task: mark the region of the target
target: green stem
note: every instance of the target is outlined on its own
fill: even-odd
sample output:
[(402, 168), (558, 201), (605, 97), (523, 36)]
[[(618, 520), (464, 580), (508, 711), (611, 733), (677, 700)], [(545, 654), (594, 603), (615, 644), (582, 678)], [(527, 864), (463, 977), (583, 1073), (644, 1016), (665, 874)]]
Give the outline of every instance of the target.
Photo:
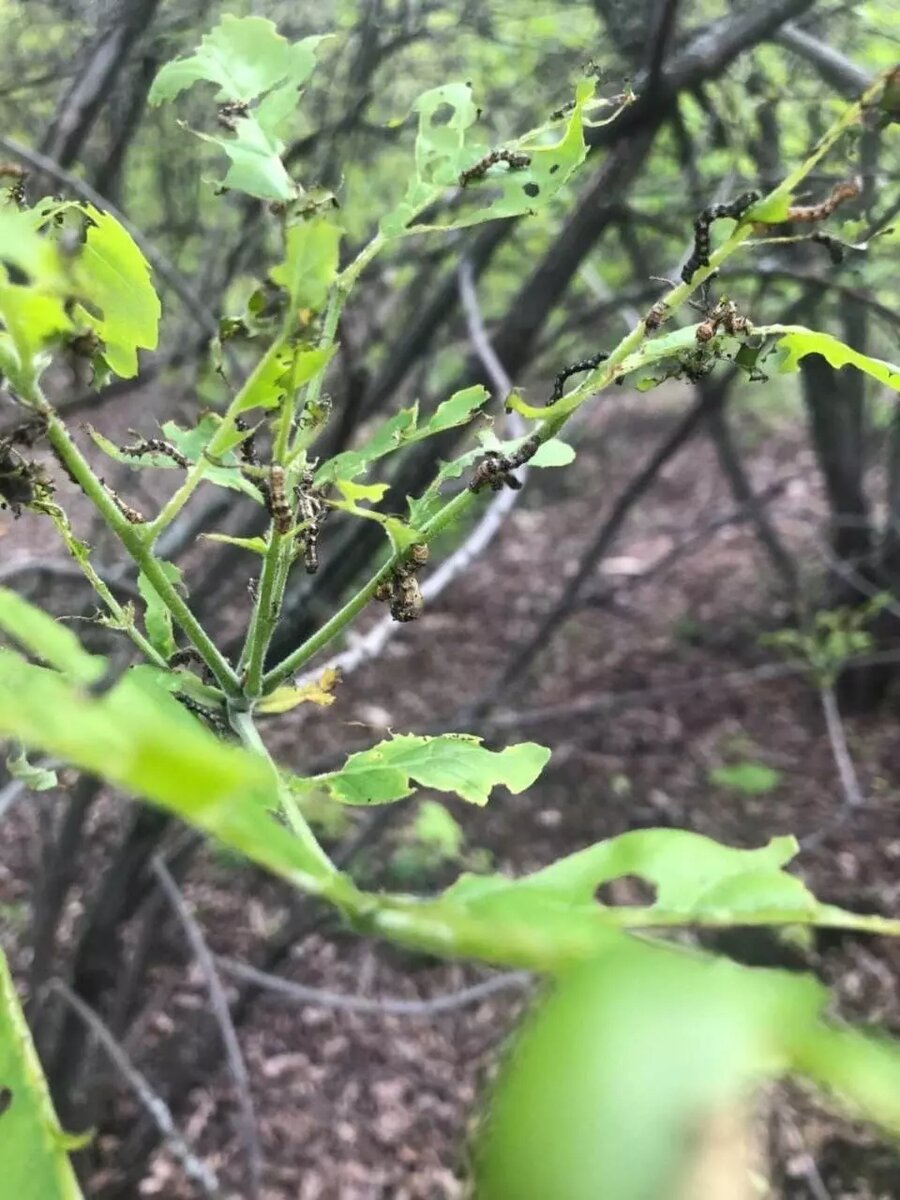
[(282, 812), (290, 828), (310, 855), (311, 861), (310, 869), (319, 878), (335, 877), (339, 874), (313, 833), (269, 752), (254, 723), (252, 714), (244, 710), (234, 709), (229, 713), (230, 723), (243, 745), (263, 759), (271, 770)]
[(184, 600), (164, 573), (162, 566), (153, 553), (150, 541), (142, 527), (128, 522), (73, 441), (60, 417), (39, 393), (35, 392), (33, 397), (35, 405), (47, 421), (49, 440), (56, 454), (149, 582), (208, 667), (225, 694), (234, 697), (241, 693), (236, 674), (200, 624)]
[(46, 511), (74, 561), (86, 577), (94, 591), (107, 607), (118, 626), (141, 652), (148, 661), (166, 670), (168, 665), (166, 660), (137, 628), (133, 617), (117, 600), (109, 587), (93, 568), (87, 555), (89, 549), (75, 537), (64, 511), (55, 505), (48, 505)]
[(204, 453), (190, 469), (184, 481), (164, 505), (155, 519), (146, 526), (146, 535), (150, 545), (181, 511), (205, 476), (208, 468), (208, 461), (224, 453), (235, 430), (235, 420), (247, 406), (246, 397), (273, 360), (282, 350), (287, 336), (281, 334), (272, 344), (257, 364), (226, 410), (218, 427)]

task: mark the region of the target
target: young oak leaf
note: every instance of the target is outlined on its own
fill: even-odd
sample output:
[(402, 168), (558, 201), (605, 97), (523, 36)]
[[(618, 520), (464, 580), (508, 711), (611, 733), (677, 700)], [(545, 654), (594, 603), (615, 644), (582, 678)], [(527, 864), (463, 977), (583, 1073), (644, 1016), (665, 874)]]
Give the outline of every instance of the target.
[(516, 795), (535, 783), (550, 756), (549, 749), (533, 743), (521, 743), (497, 752), (485, 748), (479, 738), (470, 735), (447, 734), (436, 736), (398, 735), (367, 750), (351, 755), (339, 771), (316, 777), (311, 783), (326, 785), (334, 799), (348, 805), (372, 805), (390, 803), (413, 793), (413, 784), (455, 794), (468, 802), (481, 806), (486, 804), (494, 787), (503, 784)]

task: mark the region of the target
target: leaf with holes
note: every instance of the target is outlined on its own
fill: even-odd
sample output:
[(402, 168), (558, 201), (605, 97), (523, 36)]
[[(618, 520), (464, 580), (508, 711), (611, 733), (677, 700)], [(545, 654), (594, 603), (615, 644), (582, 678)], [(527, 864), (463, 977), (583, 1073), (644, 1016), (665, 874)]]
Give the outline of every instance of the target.
[(159, 300), (151, 282), (149, 265), (132, 237), (110, 214), (101, 212), (88, 203), (81, 208), (88, 218), (85, 243), (76, 264), (79, 297), (84, 302), (75, 309), (76, 318), (94, 330), (103, 342), (102, 356), (112, 371), (125, 379), (138, 374), (137, 348), (155, 349), (161, 312)]
[(493, 787), (501, 784), (517, 795), (532, 785), (550, 757), (550, 750), (533, 743), (524, 743), (496, 752), (483, 747), (479, 738), (468, 735), (449, 734), (432, 737), (401, 735), (351, 756), (340, 770), (308, 781), (315, 786), (325, 785), (337, 801), (353, 805), (373, 805), (393, 802), (411, 794), (414, 784), (456, 794), (471, 804), (486, 805)]
[(195, 54), (164, 64), (154, 80), (148, 99), (151, 106), (173, 99), (198, 81), (217, 84), (217, 101), (233, 106), (222, 118), (231, 130), (231, 137), (194, 131), (201, 138), (219, 147), (232, 161), (223, 185), (264, 199), (289, 200), (299, 191), (288, 175), (280, 157), (285, 145), (278, 133), (297, 106), (298, 91), (310, 76), (316, 64), (316, 51), (325, 36), (312, 36), (293, 44), (278, 33), (274, 24), (262, 17), (225, 15), (217, 26), (203, 38)]
[(545, 144), (545, 129), (537, 130), (503, 148), (518, 160), (512, 164), (501, 157), (470, 180), (461, 203), (446, 210), (446, 217), (438, 222), (416, 223), (416, 218), (449, 188), (459, 186), (461, 175), (485, 160), (490, 148), (467, 135), (479, 115), (468, 83), (452, 83), (425, 92), (414, 104), (419, 120), (415, 149), (415, 174), (400, 205), (381, 221), (381, 234), (391, 237), (423, 231), (463, 228), (492, 219), (518, 216), (545, 207), (564, 187), (587, 154), (583, 131), (584, 107), (593, 94), (594, 82), (585, 80), (579, 85), (574, 106), (559, 140)]

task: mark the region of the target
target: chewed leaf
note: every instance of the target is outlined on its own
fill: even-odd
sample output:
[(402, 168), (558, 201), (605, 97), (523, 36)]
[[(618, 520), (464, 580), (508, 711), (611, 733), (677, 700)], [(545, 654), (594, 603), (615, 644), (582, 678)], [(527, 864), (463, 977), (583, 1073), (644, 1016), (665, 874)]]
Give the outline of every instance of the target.
[(122, 378), (131, 378), (138, 372), (137, 348), (152, 349), (156, 347), (161, 310), (159, 300), (150, 280), (150, 268), (141, 251), (128, 232), (109, 214), (85, 204), (83, 210), (89, 218), (84, 246), (77, 262), (79, 293), (90, 307), (78, 306), (77, 319), (94, 329), (104, 344), (102, 354), (111, 369)]
[(183, 429), (173, 422), (167, 422), (161, 427), (165, 439), (170, 442), (192, 463), (204, 462), (204, 479), (214, 484), (242, 492), (256, 500), (261, 501), (260, 491), (241, 472), (239, 463), (233, 450), (228, 450), (217, 456), (214, 461), (206, 456), (206, 449), (221, 424), (221, 418), (216, 414), (206, 414), (192, 429)]
[(318, 484), (339, 479), (349, 480), (364, 472), (371, 463), (401, 448), (467, 422), (475, 415), (488, 399), (488, 393), (482, 385), (476, 385), (458, 392), (439, 405), (432, 415), (420, 425), (418, 403), (400, 410), (384, 421), (359, 449), (338, 454), (320, 467), (315, 479)]
[(319, 680), (299, 687), (284, 686), (278, 688), (258, 702), (257, 709), (258, 713), (273, 714), (284, 713), (304, 703), (312, 703), (321, 707), (327, 707), (333, 704), (335, 699), (335, 689), (340, 678), (339, 672), (333, 668), (326, 668)]
[(324, 38), (317, 35), (292, 44), (279, 34), (272, 22), (257, 16), (241, 18), (226, 14), (217, 26), (203, 38), (195, 54), (165, 64), (158, 73), (149, 92), (149, 103), (154, 105), (173, 98), (196, 82), (209, 82), (218, 86), (217, 100), (232, 106), (222, 119), (231, 136), (207, 134), (196, 130), (197, 136), (220, 147), (232, 161), (223, 185), (264, 199), (289, 200), (299, 191), (288, 175), (280, 157), (284, 147), (278, 131), (297, 106), (298, 90), (315, 69), (315, 51)]
[(369, 805), (389, 803), (409, 795), (413, 790), (413, 784), (453, 793), (473, 804), (485, 805), (494, 786), (502, 784), (516, 794), (532, 785), (550, 757), (550, 750), (533, 743), (524, 743), (496, 752), (484, 748), (478, 738), (466, 735), (443, 735), (429, 738), (411, 735), (402, 735), (351, 756), (341, 770), (316, 778), (315, 784), (326, 784), (335, 799), (350, 805)]
[[(410, 182), (404, 199), (381, 223), (382, 234), (391, 237), (426, 230), (463, 228), (492, 219), (515, 216), (541, 209), (558, 194), (587, 155), (583, 131), (584, 109), (593, 94), (593, 83), (583, 80), (561, 138), (546, 145), (542, 140), (545, 130), (537, 131), (495, 154), (489, 154), (486, 145), (467, 136), (478, 115), (469, 84), (453, 83), (423, 93), (414, 106), (420, 116), (415, 151), (416, 178)], [(447, 189), (464, 183), (468, 202), (455, 207), (441, 223), (416, 223), (417, 216)]]
[(286, 290), (295, 309), (308, 309), (317, 313), (324, 305), (330, 288), (337, 274), (339, 255), (339, 245), (342, 231), (330, 221), (321, 217), (291, 225), (287, 231), (285, 260), (270, 271), (271, 279)]
[(24, 749), (20, 747), (17, 753), (6, 757), (6, 767), (12, 778), (18, 779), (27, 789), (39, 792), (48, 790), (57, 786), (58, 780), (56, 771), (50, 768), (38, 766), (30, 762)]
[(780, 372), (786, 373), (797, 370), (801, 359), (810, 354), (819, 354), (835, 369), (851, 365), (880, 381), (896, 391), (900, 391), (900, 366), (861, 353), (829, 334), (811, 330), (800, 326), (773, 326), (772, 331), (782, 330), (784, 335), (778, 340), (778, 349), (783, 352), (779, 365)]
[(300, 85), (312, 72), (315, 65), (314, 48), (322, 39), (317, 37), (292, 45), (277, 30), (272, 21), (253, 16), (241, 18), (227, 13), (212, 31), (203, 37), (197, 50), (193, 55), (166, 63), (156, 75), (147, 100), (153, 106), (174, 98), (182, 91), (200, 80), (218, 84), (217, 99), (235, 102), (250, 102), (287, 80)]

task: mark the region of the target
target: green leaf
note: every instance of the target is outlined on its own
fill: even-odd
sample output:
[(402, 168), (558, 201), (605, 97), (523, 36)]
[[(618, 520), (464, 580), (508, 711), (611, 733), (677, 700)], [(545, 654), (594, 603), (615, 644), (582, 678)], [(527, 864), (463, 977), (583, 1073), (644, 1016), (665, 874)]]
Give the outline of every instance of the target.
[(900, 366), (860, 353), (829, 334), (811, 330), (801, 326), (772, 326), (772, 331), (784, 331), (776, 346), (782, 353), (778, 369), (783, 373), (796, 371), (802, 358), (810, 354), (819, 354), (834, 368), (838, 369), (850, 364), (896, 391), (900, 391)]
[(271, 870), (313, 892), (320, 891), (322, 871), (318, 861), (294, 835), (273, 821), (275, 779), (271, 767), (258, 756), (218, 741), (166, 691), (179, 680), (166, 678), (164, 686), (158, 681), (163, 672), (130, 670), (111, 690), (95, 699), (72, 687), (62, 676), (28, 663), (10, 651), (0, 650), (0, 735), (18, 739), (110, 781), (133, 794), (154, 801)]
[(0, 1161), (2, 1165), (4, 1191), (20, 1200), (78, 1200), (82, 1196), (66, 1152), (67, 1137), (60, 1128), (31, 1036), (19, 1003), (5, 956), (0, 950), (0, 1107)]
[(101, 212), (88, 203), (81, 206), (88, 217), (86, 240), (77, 263), (79, 294), (89, 305), (77, 307), (78, 319), (96, 331), (104, 344), (102, 355), (109, 366), (119, 377), (130, 378), (138, 373), (137, 348), (154, 349), (157, 344), (161, 304), (151, 283), (149, 265), (132, 237), (110, 214)]
[(446, 859), (456, 859), (461, 852), (464, 841), (463, 830), (444, 805), (436, 801), (426, 800), (420, 804), (412, 829), (414, 835), (417, 840), (434, 848)]
[(822, 1026), (811, 1030), (794, 1055), (798, 1070), (832, 1092), (860, 1115), (877, 1122), (896, 1136), (900, 1133), (900, 1045), (883, 1037), (868, 1036), (853, 1030), (840, 1030)]
[(316, 313), (324, 307), (330, 289), (337, 275), (339, 259), (339, 246), (342, 230), (321, 216), (311, 220), (292, 224), (287, 231), (285, 261), (271, 270), (270, 275), (273, 281), (287, 291), (295, 310), (309, 309)]
[(348, 480), (365, 471), (370, 464), (404, 446), (412, 444), (450, 428), (464, 424), (482, 407), (490, 396), (484, 387), (477, 385), (458, 392), (440, 404), (433, 414), (420, 426), (418, 403), (399, 411), (383, 422), (359, 449), (341, 453), (324, 463), (316, 473), (316, 482), (320, 484), (341, 479)]
[(493, 787), (502, 784), (516, 795), (531, 786), (550, 757), (550, 751), (533, 743), (524, 743), (495, 752), (482, 747), (481, 739), (468, 735), (447, 734), (434, 737), (400, 735), (349, 757), (341, 770), (317, 778), (310, 783), (326, 785), (335, 799), (350, 805), (368, 805), (389, 803), (411, 794), (414, 784), (452, 793), (473, 804), (486, 805)]
[(547, 126), (506, 147), (528, 159), (528, 165), (513, 170), (504, 161), (488, 167), (481, 179), (472, 180), (464, 192), (469, 204), (455, 206), (440, 223), (415, 223), (416, 217), (449, 187), (458, 187), (460, 175), (484, 158), (488, 148), (483, 143), (467, 138), (467, 132), (479, 116), (468, 83), (452, 83), (425, 92), (413, 106), (420, 116), (415, 151), (415, 179), (410, 182), (404, 200), (381, 221), (381, 232), (389, 237), (427, 230), (463, 228), (492, 219), (516, 216), (545, 207), (563, 188), (587, 155), (583, 131), (584, 107), (593, 94), (593, 81), (583, 81), (578, 89), (575, 105), (560, 139), (547, 145), (543, 141)]
[[(145, 603), (144, 621), (148, 639), (153, 647), (168, 660), (175, 652), (178, 647), (173, 632), (172, 615), (169, 609), (160, 598), (142, 570), (138, 576), (138, 589)], [(183, 572), (174, 564), (157, 558), (157, 562), (167, 579), (177, 587), (183, 590)]]
[(6, 760), (6, 767), (12, 777), (21, 781), (28, 789), (39, 792), (48, 790), (57, 786), (58, 782), (56, 771), (48, 768), (33, 765), (27, 758), (24, 748), (20, 747), (16, 754), (8, 756)]
[(238, 17), (226, 14), (215, 28), (203, 38), (195, 54), (163, 65), (155, 79), (147, 99), (153, 105), (172, 99), (196, 82), (206, 81), (218, 85), (217, 100), (247, 107), (231, 114), (232, 136), (214, 136), (196, 130), (197, 136), (219, 147), (232, 160), (223, 185), (264, 199), (289, 200), (297, 194), (298, 188), (289, 178), (280, 157), (285, 145), (278, 132), (297, 107), (299, 89), (315, 68), (315, 52), (325, 36), (312, 36), (292, 45), (278, 33), (273, 23), (260, 17)]
[(266, 540), (261, 537), (253, 537), (247, 538), (218, 533), (201, 533), (201, 537), (207, 540), (236, 546), (260, 555), (266, 555), (268, 548)]
[(75, 634), (68, 627), (29, 603), (16, 593), (4, 587), (0, 587), (0, 630), (30, 654), (55, 668), (77, 683), (87, 685), (97, 682), (106, 672), (105, 660), (84, 650)]
[[(163, 435), (192, 463), (202, 462), (204, 467), (204, 478), (211, 483), (244, 493), (261, 503), (261, 495), (257, 487), (242, 474), (237, 456), (231, 448), (216, 456), (215, 462), (206, 457), (205, 451), (221, 424), (221, 419), (217, 414), (207, 413), (192, 429), (186, 430), (171, 422), (166, 422), (162, 427)], [(241, 435), (236, 433), (236, 445)]]
[[(682, 1196), (704, 1128), (743, 1101), (749, 1088), (791, 1069), (794, 1047), (817, 1022), (828, 993), (813, 979), (784, 972), (752, 970), (724, 960), (709, 960), (678, 950), (626, 942), (563, 975), (533, 1015), (509, 1053), (495, 1090), (475, 1161), (479, 1200), (541, 1200), (553, 1196), (573, 1200), (630, 1200)], [(731, 1169), (738, 1195), (741, 1163), (737, 1154)]]
[(315, 48), (324, 39), (313, 36), (293, 45), (280, 35), (272, 21), (253, 16), (241, 18), (227, 13), (212, 31), (203, 37), (197, 50), (193, 55), (166, 63), (156, 75), (147, 100), (153, 106), (172, 99), (199, 80), (218, 84), (217, 99), (221, 101), (250, 102), (287, 80), (296, 85), (304, 83), (315, 67)]
[(780, 772), (760, 762), (746, 761), (712, 769), (709, 773), (709, 778), (712, 783), (718, 786), (732, 789), (748, 795), (762, 795), (770, 792), (777, 787), (781, 779)]

